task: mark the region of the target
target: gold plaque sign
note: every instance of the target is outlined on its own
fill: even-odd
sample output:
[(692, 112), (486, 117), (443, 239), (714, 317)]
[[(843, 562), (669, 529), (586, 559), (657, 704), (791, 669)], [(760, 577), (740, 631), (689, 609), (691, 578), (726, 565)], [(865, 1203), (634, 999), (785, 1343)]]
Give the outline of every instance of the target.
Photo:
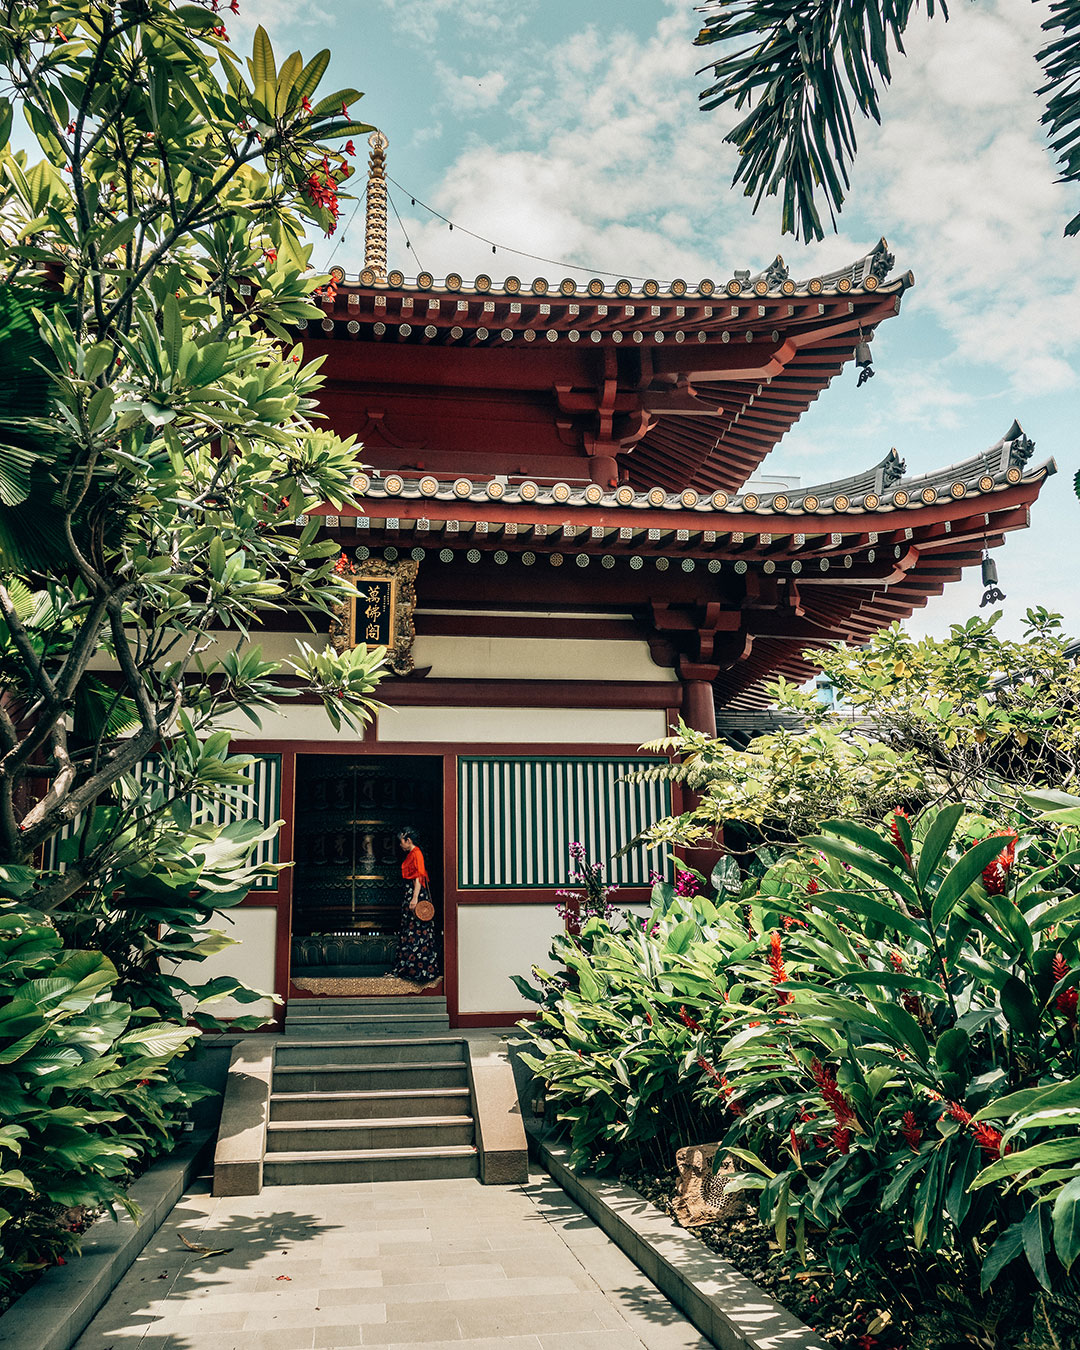
[(335, 650), (343, 651), (359, 645), (387, 647), (387, 665), (395, 674), (406, 675), (414, 669), (412, 647), (415, 635), (414, 614), (416, 600), (415, 585), (418, 568), (417, 561), (389, 562), (368, 559), (350, 564), (342, 572), (357, 588), (358, 596), (338, 608), (330, 630), (331, 643)]

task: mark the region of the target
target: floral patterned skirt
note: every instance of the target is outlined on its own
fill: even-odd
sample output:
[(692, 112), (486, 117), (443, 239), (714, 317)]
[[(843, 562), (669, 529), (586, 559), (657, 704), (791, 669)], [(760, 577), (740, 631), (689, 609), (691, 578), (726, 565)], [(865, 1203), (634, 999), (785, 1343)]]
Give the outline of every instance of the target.
[[(437, 978), (441, 973), (441, 955), (436, 920), (420, 921), (409, 908), (413, 888), (412, 881), (405, 881), (402, 917), (396, 961), (390, 974), (418, 983), (427, 983)], [(427, 887), (422, 884), (418, 896), (419, 901), (430, 900)]]

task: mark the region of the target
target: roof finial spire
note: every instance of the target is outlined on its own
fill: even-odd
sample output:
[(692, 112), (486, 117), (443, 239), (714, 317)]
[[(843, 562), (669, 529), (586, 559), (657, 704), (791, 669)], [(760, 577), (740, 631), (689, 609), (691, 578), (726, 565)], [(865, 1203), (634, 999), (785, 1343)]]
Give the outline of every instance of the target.
[(385, 167), (388, 138), (377, 129), (367, 138), (370, 146), (366, 212), (365, 247), (365, 267), (374, 270), (376, 282), (385, 282), (387, 273), (387, 191)]

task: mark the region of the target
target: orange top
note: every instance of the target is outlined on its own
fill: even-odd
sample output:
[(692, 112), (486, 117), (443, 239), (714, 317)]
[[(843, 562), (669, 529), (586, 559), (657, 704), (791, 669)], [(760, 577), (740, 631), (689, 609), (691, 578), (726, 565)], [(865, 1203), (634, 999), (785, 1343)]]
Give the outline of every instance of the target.
[(429, 884), (429, 880), (422, 852), (419, 847), (415, 845), (405, 856), (401, 865), (403, 879), (410, 880), (419, 877), (425, 886)]

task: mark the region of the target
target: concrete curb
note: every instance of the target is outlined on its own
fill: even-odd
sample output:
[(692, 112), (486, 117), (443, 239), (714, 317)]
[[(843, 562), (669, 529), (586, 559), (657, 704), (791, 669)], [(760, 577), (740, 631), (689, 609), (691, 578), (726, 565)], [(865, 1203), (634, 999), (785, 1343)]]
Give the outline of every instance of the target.
[(506, 1047), (501, 1041), (469, 1040), (467, 1044), (468, 1074), (475, 1125), (480, 1181), (486, 1185), (525, 1184), (528, 1179), (528, 1147), (512, 1068)]
[(0, 1350), (70, 1350), (186, 1189), (213, 1134), (205, 1132), (156, 1163), (132, 1185), (127, 1195), (141, 1210), (137, 1220), (122, 1212), (116, 1221), (106, 1215), (94, 1223), (82, 1239), (80, 1255), (73, 1255), (66, 1266), (50, 1268), (0, 1319)]
[(214, 1160), (212, 1194), (217, 1197), (260, 1195), (262, 1186), (270, 1096), (277, 1039), (249, 1038), (239, 1041), (233, 1048), (226, 1081)]
[(546, 1141), (531, 1126), (528, 1130), (530, 1149), (546, 1171), (701, 1333), (722, 1350), (830, 1350), (817, 1334), (722, 1259), (631, 1189), (619, 1183), (574, 1174), (567, 1164), (570, 1150), (559, 1143)]

